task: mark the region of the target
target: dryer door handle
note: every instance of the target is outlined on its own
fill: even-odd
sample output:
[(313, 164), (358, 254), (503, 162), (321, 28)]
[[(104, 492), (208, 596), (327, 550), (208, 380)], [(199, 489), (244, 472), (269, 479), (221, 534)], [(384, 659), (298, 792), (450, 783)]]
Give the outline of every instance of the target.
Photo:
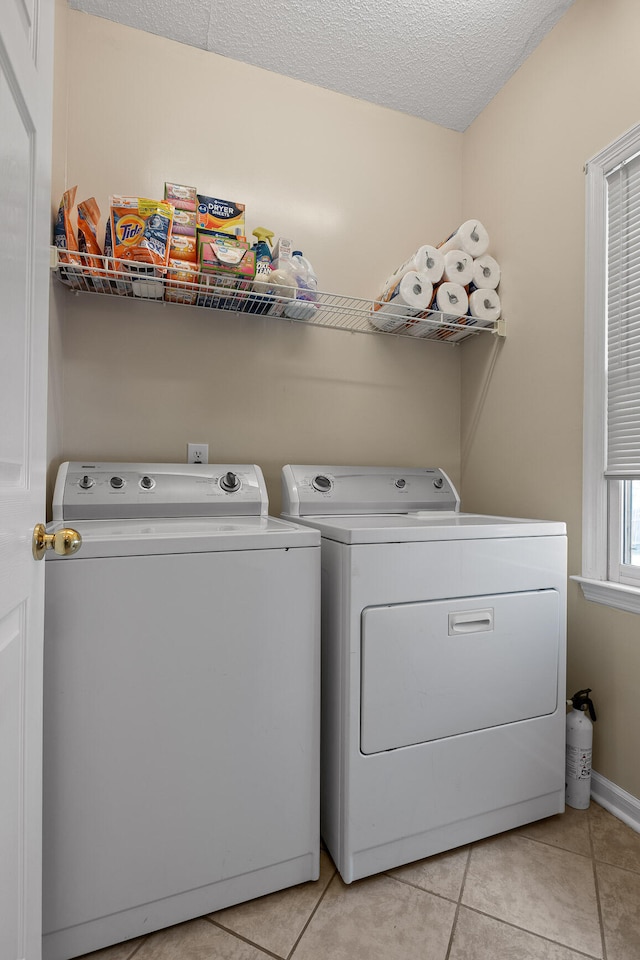
[(449, 613), (448, 618), (448, 632), (449, 636), (490, 631), (494, 629), (494, 608), (486, 608), (486, 609)]

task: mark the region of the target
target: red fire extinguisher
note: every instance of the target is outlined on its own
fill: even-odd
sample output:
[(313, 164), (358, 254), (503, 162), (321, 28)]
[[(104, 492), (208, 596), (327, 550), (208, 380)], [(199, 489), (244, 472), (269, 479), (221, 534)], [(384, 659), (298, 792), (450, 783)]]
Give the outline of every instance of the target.
[(588, 809), (590, 801), (593, 728), (592, 723), (596, 721), (596, 715), (593, 703), (589, 696), (591, 688), (576, 692), (567, 703), (572, 705), (572, 710), (568, 713), (566, 723), (566, 740), (565, 799), (567, 804), (576, 809)]

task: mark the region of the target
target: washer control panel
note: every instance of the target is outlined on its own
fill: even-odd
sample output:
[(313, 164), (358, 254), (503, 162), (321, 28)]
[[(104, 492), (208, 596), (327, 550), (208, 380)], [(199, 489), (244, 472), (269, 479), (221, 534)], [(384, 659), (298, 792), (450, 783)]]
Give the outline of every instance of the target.
[(415, 468), (303, 465), (286, 465), (282, 472), (282, 511), (285, 516), (320, 516), (393, 514), (435, 510), (442, 511), (459, 511), (460, 503), (459, 496), (447, 475), (440, 468)]
[(63, 463), (59, 469), (53, 499), (53, 519), (62, 521), (108, 519), (138, 519), (164, 517), (266, 516), (268, 512), (268, 496), (261, 468), (254, 464), (194, 464), (132, 463), (87, 461)]

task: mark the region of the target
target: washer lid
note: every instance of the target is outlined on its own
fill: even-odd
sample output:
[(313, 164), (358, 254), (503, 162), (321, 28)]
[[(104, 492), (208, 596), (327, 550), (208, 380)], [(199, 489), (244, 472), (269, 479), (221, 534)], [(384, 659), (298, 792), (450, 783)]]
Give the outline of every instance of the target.
[(324, 538), (348, 544), (386, 543), (501, 538), (566, 535), (566, 526), (563, 522), (501, 517), (453, 512), (420, 511), (401, 515), (310, 516), (295, 518), (297, 523), (313, 525)]
[[(317, 530), (271, 517), (165, 518), (145, 520), (82, 520), (73, 522), (73, 526), (82, 537), (82, 546), (76, 555), (61, 558), (51, 551), (46, 554), (47, 560), (62, 560), (66, 563), (76, 560), (107, 557), (138, 556), (293, 548), (320, 545), (320, 535)], [(50, 533), (64, 526), (63, 522), (57, 521), (47, 526)]]

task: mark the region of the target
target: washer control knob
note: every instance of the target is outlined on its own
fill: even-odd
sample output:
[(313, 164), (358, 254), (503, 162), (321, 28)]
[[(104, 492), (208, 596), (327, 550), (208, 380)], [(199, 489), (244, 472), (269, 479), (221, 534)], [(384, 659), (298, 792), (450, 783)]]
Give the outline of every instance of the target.
[(81, 489), (86, 490), (90, 489), (94, 485), (95, 481), (89, 475), (85, 475), (79, 480), (78, 484)]
[(405, 488), (406, 484), (406, 480), (402, 478), (400, 478), (395, 481), (395, 486), (399, 489), (401, 490)]
[(313, 478), (312, 483), (313, 488), (318, 491), (323, 493), (330, 491), (333, 485), (331, 480), (329, 477), (322, 475), (318, 475)]
[(240, 489), (240, 481), (236, 474), (229, 470), (220, 480), (220, 485), (223, 490), (227, 492), (234, 492)]
[(110, 485), (115, 489), (121, 489), (124, 485), (124, 479), (118, 476), (113, 476), (110, 480)]
[(148, 490), (152, 489), (156, 482), (150, 477), (145, 475), (140, 479), (140, 485), (143, 489)]
[(436, 489), (442, 489), (444, 482), (443, 478), (439, 477), (435, 479), (434, 478), (433, 484)]

